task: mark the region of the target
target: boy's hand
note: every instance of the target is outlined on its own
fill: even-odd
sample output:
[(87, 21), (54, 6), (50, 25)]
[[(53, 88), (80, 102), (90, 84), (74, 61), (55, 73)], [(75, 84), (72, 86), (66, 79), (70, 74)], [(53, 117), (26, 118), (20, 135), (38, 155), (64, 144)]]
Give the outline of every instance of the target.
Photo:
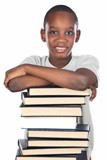
[(96, 97), (97, 91), (96, 87), (94, 86), (90, 86), (90, 88), (92, 92), (90, 97), (90, 101), (91, 101)]
[(20, 65), (18, 66), (7, 71), (6, 70), (4, 83), (5, 87), (8, 87), (8, 82), (12, 79), (16, 77), (18, 77), (26, 74), (24, 70), (24, 65)]

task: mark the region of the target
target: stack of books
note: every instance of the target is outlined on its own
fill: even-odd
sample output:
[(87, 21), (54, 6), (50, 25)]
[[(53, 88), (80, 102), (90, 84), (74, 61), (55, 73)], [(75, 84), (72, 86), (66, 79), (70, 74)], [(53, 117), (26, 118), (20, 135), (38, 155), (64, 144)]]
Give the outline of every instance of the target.
[[(87, 160), (86, 152), (86, 148), (88, 148), (88, 144), (89, 142), (88, 138), (89, 132), (89, 125), (87, 124), (75, 124), (75, 128), (35, 128), (29, 128), (25, 129), (25, 138), (23, 139), (19, 139), (18, 142), (18, 149), (16, 157), (16, 160), (50, 160), (64, 160), (68, 159), (73, 160)], [(22, 92), (21, 95), (22, 103), (20, 107), (21, 111), (21, 116), (24, 117), (82, 117), (82, 105), (86, 103), (85, 98), (90, 95), (90, 90), (80, 91), (63, 88), (56, 86), (51, 87), (49, 86), (45, 86), (47, 87), (33, 88), (29, 88), (27, 92)]]
[(29, 87), (28, 92), (23, 92), (21, 93), (22, 103), (20, 107), (21, 107), (21, 113), (23, 117), (44, 116), (48, 116), (69, 117), (73, 117), (82, 116), (81, 104), (82, 105), (86, 103), (85, 100), (86, 96), (89, 96), (90, 92), (88, 89), (84, 91), (73, 90), (59, 87), (51, 87), (47, 86), (47, 87), (34, 88), (30, 88)]

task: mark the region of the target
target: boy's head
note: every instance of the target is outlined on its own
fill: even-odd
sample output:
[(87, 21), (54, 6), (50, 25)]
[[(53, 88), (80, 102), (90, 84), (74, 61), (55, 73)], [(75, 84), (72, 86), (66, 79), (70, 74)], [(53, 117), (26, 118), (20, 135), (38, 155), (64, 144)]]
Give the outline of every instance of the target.
[(75, 23), (77, 26), (78, 29), (78, 18), (75, 12), (69, 7), (65, 5), (57, 5), (53, 7), (46, 13), (46, 14), (44, 18), (43, 26), (45, 30), (45, 26), (48, 21), (49, 16), (51, 16), (51, 14), (55, 13), (53, 12), (58, 12), (62, 11), (71, 13), (73, 15), (75, 22)]
[(74, 44), (74, 42), (78, 42), (80, 35), (80, 30), (78, 30), (78, 19), (74, 11), (70, 8), (64, 5), (59, 5), (52, 7), (46, 14), (44, 20), (44, 29), (41, 29), (41, 37), (44, 43), (45, 42), (46, 42), (49, 50), (49, 56), (51, 60), (51, 64), (53, 59), (54, 61), (54, 62), (59, 59), (61, 60), (61, 59), (69, 61), (71, 58), (72, 49)]

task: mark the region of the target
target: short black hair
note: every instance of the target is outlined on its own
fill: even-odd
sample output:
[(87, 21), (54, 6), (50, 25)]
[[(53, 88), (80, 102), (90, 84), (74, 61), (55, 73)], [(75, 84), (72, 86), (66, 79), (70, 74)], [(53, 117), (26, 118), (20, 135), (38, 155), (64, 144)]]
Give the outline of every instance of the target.
[(53, 7), (48, 10), (44, 18), (44, 20), (43, 25), (45, 29), (46, 22), (48, 21), (48, 17), (51, 13), (59, 11), (63, 11), (71, 13), (74, 17), (75, 22), (78, 28), (78, 18), (75, 12), (69, 7), (65, 5), (57, 5)]

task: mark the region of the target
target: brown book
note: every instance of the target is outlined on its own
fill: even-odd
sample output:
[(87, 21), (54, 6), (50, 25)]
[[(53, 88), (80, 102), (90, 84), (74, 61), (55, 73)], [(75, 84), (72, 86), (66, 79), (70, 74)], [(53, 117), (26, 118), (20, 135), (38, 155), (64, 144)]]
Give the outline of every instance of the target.
[(40, 106), (42, 105), (25, 105), (22, 103), (20, 107), (21, 111), (21, 116), (24, 117), (42, 117), (40, 116), (45, 117), (58, 117), (56, 116), (61, 117), (78, 117), (76, 116), (81, 117), (82, 115), (82, 109), (81, 105), (47, 105), (49, 106), (44, 105)]

